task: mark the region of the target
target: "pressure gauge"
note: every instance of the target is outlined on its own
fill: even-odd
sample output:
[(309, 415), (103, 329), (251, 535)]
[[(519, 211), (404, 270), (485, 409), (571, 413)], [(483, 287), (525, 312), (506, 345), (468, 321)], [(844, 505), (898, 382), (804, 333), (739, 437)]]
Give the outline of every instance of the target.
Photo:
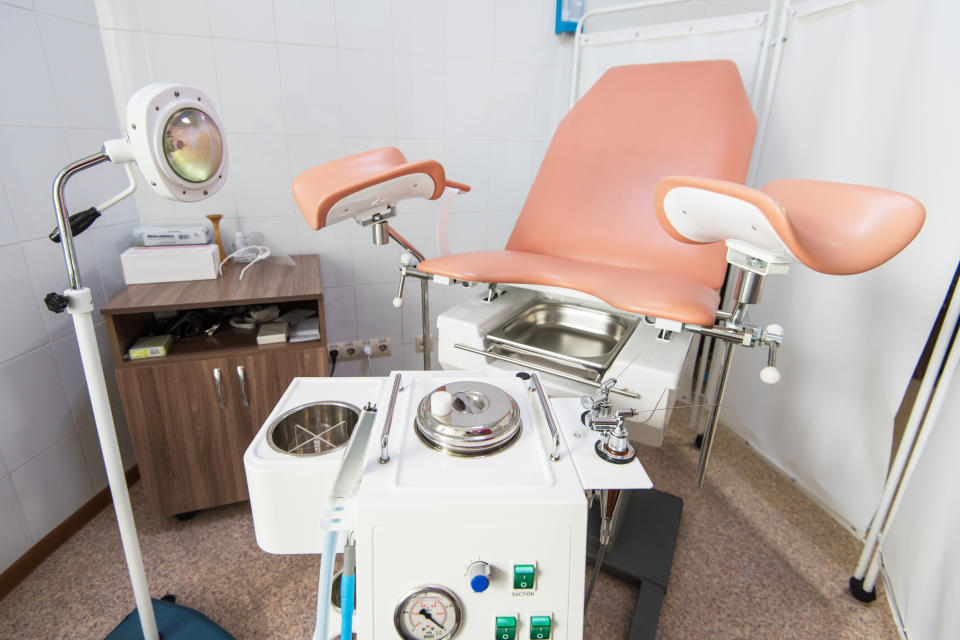
[(396, 629), (403, 640), (450, 640), (456, 636), (462, 620), (462, 604), (456, 595), (447, 588), (436, 585), (426, 585), (417, 588), (406, 594), (396, 607), (394, 620)]

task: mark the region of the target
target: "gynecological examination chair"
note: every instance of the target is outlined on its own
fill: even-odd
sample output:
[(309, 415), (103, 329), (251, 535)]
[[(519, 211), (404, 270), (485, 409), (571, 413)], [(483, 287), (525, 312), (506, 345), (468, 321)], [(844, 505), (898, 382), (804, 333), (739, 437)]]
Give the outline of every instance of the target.
[[(785, 274), (794, 261), (825, 274), (844, 275), (872, 270), (897, 254), (917, 235), (925, 217), (923, 205), (905, 194), (864, 186), (798, 179), (775, 180), (759, 190), (745, 186), (757, 124), (736, 66), (728, 60), (621, 66), (609, 69), (567, 114), (559, 125), (504, 250), (471, 252), (426, 259), (388, 224), (400, 200), (415, 197), (438, 199), (448, 186), (463, 191), (470, 187), (447, 180), (442, 166), (432, 159), (409, 163), (398, 149), (384, 148), (354, 155), (306, 170), (295, 179), (292, 191), (303, 214), (314, 230), (350, 218), (373, 229), (374, 243), (385, 244), (390, 237), (411, 251), (413, 257), (401, 269), (401, 293), (405, 276), (420, 277), (425, 308), (427, 281), (537, 285), (586, 293), (618, 310), (645, 317), (662, 332), (691, 332), (719, 340), (722, 346), (715, 397), (702, 442), (696, 481), (702, 484), (718, 421), (734, 345), (769, 348), (769, 359), (760, 377), (771, 384), (780, 378), (774, 362), (783, 331), (777, 324), (762, 328), (746, 323), (747, 306), (758, 302), (765, 276)], [(730, 311), (718, 309), (728, 262), (739, 270)], [(429, 367), (429, 324), (424, 313), (425, 365)]]
[[(696, 482), (702, 484), (715, 434), (734, 347), (768, 347), (768, 365), (760, 373), (765, 383), (777, 382), (776, 354), (784, 332), (778, 325), (758, 326), (746, 322), (747, 306), (758, 302), (765, 276), (785, 274), (794, 261), (825, 274), (855, 274), (877, 267), (900, 252), (918, 233), (926, 215), (921, 204), (907, 195), (870, 187), (808, 180), (775, 180), (759, 190), (745, 186), (757, 125), (736, 65), (728, 60), (622, 66), (609, 69), (565, 116), (556, 131), (504, 250), (426, 257), (389, 226), (400, 200), (416, 197), (438, 199), (447, 189), (468, 190), (468, 186), (447, 180), (443, 167), (434, 160), (408, 162), (399, 150), (388, 147), (354, 155), (306, 170), (295, 179), (292, 189), (300, 210), (314, 230), (350, 218), (372, 229), (374, 243), (385, 244), (392, 238), (410, 252), (401, 262), (400, 299), (405, 278), (420, 278), (425, 368), (429, 368), (430, 335), (427, 284), (487, 283), (487, 295), (458, 316), (465, 324), (487, 304), (496, 304), (497, 284), (576, 292), (635, 319), (665, 343), (673, 336), (685, 336), (675, 373), (678, 377), (691, 333), (721, 343), (715, 395), (702, 439)], [(630, 637), (652, 637), (669, 574), (682, 506), (680, 499), (654, 490), (634, 493), (626, 510), (623, 498), (603, 504), (605, 518), (620, 519), (618, 544), (604, 557), (610, 539), (592, 541), (594, 564), (641, 586)], [(596, 415), (611, 415), (610, 391), (616, 380), (602, 371), (588, 384), (599, 391), (583, 398), (584, 407)], [(719, 309), (728, 263), (738, 269), (729, 312)], [(495, 355), (486, 349), (472, 349), (480, 363), (493, 361)], [(634, 635), (638, 623), (647, 630)]]

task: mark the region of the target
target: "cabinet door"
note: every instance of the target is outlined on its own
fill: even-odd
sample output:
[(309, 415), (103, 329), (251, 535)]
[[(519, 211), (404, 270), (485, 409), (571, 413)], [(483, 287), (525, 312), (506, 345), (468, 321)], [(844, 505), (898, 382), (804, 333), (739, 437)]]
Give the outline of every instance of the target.
[[(246, 409), (249, 422), (247, 445), (263, 424), (291, 382), (296, 377), (315, 377), (327, 375), (327, 363), (326, 348), (321, 345), (300, 350), (290, 350), (262, 353), (231, 359), (231, 385), (238, 389), (237, 400), (242, 406), (244, 394), (249, 405)], [(237, 367), (243, 367), (243, 379), (242, 381)]]
[[(242, 460), (243, 453), (250, 440), (248, 418), (231, 391), (236, 373), (231, 373), (229, 358), (214, 359), (142, 366), (118, 369), (117, 374), (137, 459), (149, 504), (157, 514), (168, 515), (245, 500), (247, 493)], [(220, 374), (219, 390), (216, 380), (217, 370)]]

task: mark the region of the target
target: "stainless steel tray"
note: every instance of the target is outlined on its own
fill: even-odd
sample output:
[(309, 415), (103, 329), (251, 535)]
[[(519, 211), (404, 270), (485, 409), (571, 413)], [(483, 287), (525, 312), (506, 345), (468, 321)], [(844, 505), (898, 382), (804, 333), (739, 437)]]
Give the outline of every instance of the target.
[(550, 300), (537, 300), (495, 329), (487, 333), (488, 340), (520, 354), (538, 355), (555, 362), (565, 362), (592, 370), (601, 374), (606, 371), (634, 330), (639, 319), (606, 311)]

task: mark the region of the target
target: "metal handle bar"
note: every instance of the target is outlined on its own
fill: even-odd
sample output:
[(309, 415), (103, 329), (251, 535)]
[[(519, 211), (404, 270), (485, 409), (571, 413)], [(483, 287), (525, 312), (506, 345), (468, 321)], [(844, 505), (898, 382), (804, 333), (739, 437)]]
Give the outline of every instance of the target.
[(555, 462), (559, 460), (560, 439), (559, 432), (553, 413), (548, 400), (542, 388), (541, 382), (537, 373), (531, 373), (531, 383), (532, 389), (536, 391), (539, 400), (543, 408), (553, 445), (553, 450), (549, 457), (551, 461)]
[[(513, 364), (529, 369), (538, 371), (572, 381), (584, 384), (599, 389), (601, 384), (593, 380), (583, 378), (561, 371), (540, 365), (534, 364), (523, 360), (486, 351), (458, 343), (454, 343), (454, 347), (474, 354), (481, 355)], [(640, 395), (633, 392), (613, 388), (610, 392), (634, 399), (641, 399)]]
[(379, 460), (379, 464), (386, 464), (390, 459), (388, 451), (388, 444), (394, 411), (401, 382), (401, 378), (400, 374), (396, 374), (392, 390), (381, 438), (381, 452)]

